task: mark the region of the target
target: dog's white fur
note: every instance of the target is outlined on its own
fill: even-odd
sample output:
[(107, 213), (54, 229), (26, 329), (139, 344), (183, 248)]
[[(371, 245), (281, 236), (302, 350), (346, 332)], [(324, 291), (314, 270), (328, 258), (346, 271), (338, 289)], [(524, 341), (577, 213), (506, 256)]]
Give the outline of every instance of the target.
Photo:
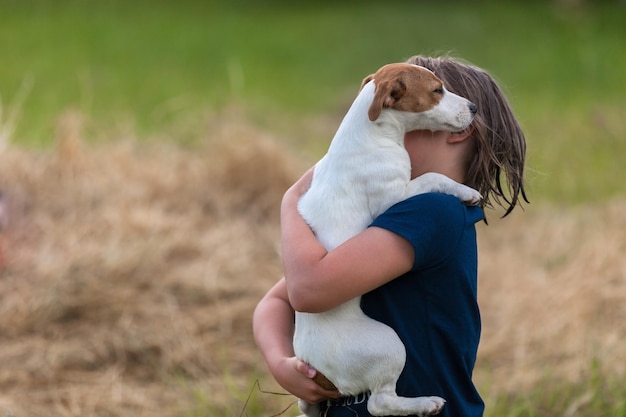
[[(316, 165), (311, 187), (299, 201), (298, 209), (325, 248), (329, 251), (363, 230), (380, 214), (393, 204), (410, 196), (430, 191), (452, 194), (464, 201), (476, 204), (481, 198), (479, 193), (440, 174), (429, 173), (412, 180), (409, 156), (404, 147), (404, 133), (418, 129), (461, 131), (472, 122), (476, 107), (466, 99), (447, 91), (438, 78), (425, 68), (407, 64), (389, 64), (364, 80), (361, 90), (342, 122), (326, 154)], [(393, 329), (366, 316), (361, 310), (359, 297), (331, 310), (317, 314), (297, 312), (294, 345), (296, 355), (325, 375), (339, 390), (342, 395), (354, 395), (369, 391), (368, 410), (373, 415), (430, 415), (440, 412), (445, 401), (438, 397), (398, 397), (395, 392), (397, 379), (404, 367), (406, 358), (405, 347)], [(317, 417), (319, 407), (300, 400), (300, 408), (306, 416)]]

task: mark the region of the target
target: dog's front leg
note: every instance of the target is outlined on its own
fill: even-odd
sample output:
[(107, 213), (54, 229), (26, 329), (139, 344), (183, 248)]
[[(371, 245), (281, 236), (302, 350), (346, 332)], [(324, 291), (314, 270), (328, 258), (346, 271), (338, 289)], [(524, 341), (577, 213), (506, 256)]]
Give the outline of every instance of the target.
[(463, 184), (457, 182), (442, 174), (431, 172), (422, 175), (410, 181), (407, 187), (405, 198), (428, 192), (438, 192), (453, 195), (465, 203), (472, 205), (478, 205), (482, 198), (481, 194), (476, 190)]

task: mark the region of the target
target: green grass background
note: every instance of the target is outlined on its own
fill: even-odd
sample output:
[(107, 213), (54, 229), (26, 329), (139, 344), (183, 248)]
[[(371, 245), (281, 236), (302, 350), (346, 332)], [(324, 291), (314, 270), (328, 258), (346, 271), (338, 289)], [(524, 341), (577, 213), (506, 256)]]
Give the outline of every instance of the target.
[(11, 141), (24, 146), (46, 146), (53, 142), (58, 116), (68, 109), (79, 110), (87, 119), (90, 139), (113, 139), (124, 133), (143, 138), (166, 137), (186, 144), (206, 137), (212, 119), (228, 108), (236, 107), (251, 122), (309, 153), (313, 160), (322, 154), (363, 77), (385, 63), (403, 60), (414, 54), (449, 54), (463, 58), (492, 72), (503, 86), (528, 136), (528, 188), (532, 199), (566, 203), (601, 200), (623, 194), (623, 160), (626, 153), (626, 24), (626, 3), (617, 1), (530, 1), (526, 2), (396, 1), (220, 1), (180, 0), (176, 1), (76, 0), (0, 0), (0, 96), (4, 109), (0, 122), (6, 131), (11, 125), (10, 110), (20, 110)]

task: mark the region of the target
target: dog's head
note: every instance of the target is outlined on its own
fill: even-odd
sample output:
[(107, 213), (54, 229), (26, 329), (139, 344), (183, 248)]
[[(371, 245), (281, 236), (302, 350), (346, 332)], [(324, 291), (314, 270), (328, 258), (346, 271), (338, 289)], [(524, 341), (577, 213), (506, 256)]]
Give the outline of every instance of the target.
[(466, 128), (472, 121), (478, 108), (468, 100), (446, 90), (441, 80), (431, 71), (423, 67), (404, 63), (386, 64), (375, 73), (365, 78), (361, 85), (361, 89), (369, 82), (373, 81), (375, 85), (374, 97), (368, 111), (369, 121), (376, 121), (380, 116), (383, 109), (387, 108), (410, 113), (420, 113), (420, 117), (416, 119), (415, 125), (407, 126), (408, 130), (421, 129), (459, 131)]

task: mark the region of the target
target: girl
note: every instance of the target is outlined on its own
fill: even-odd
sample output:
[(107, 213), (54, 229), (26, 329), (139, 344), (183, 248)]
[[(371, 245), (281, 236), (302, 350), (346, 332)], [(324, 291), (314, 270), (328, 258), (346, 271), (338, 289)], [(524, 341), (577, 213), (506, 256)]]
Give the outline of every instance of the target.
[[(483, 416), (484, 405), (471, 380), (480, 336), (480, 317), (477, 302), (477, 252), (475, 223), (485, 218), (482, 208), (465, 206), (454, 197), (435, 193), (422, 194), (398, 203), (381, 215), (364, 231), (332, 251), (327, 252), (298, 213), (297, 202), (311, 184), (312, 168), (285, 193), (281, 208), (281, 236), (284, 276), (258, 304), (253, 317), (253, 328), (256, 342), (277, 382), (291, 393), (309, 402), (323, 402), (321, 415), (331, 417), (350, 416), (367, 416), (367, 394), (341, 399), (338, 392), (322, 388), (313, 381), (316, 370), (294, 357), (292, 342), (295, 310), (314, 313), (328, 310), (362, 294), (362, 308), (369, 316), (390, 326), (398, 333), (407, 350), (407, 361), (397, 385), (397, 394), (403, 396), (441, 396), (447, 401), (441, 415), (474, 417)], [(501, 90), (491, 76), (483, 70), (451, 58), (430, 58), (416, 55), (406, 62), (427, 67), (442, 79), (447, 89), (468, 99), (479, 107), (472, 125), (462, 132), (411, 131), (405, 135), (405, 146), (411, 159), (412, 179), (427, 172), (438, 172), (478, 190), (483, 196), (483, 206), (501, 205), (507, 215), (523, 200), (527, 202), (523, 182), (525, 154), (525, 138)]]

